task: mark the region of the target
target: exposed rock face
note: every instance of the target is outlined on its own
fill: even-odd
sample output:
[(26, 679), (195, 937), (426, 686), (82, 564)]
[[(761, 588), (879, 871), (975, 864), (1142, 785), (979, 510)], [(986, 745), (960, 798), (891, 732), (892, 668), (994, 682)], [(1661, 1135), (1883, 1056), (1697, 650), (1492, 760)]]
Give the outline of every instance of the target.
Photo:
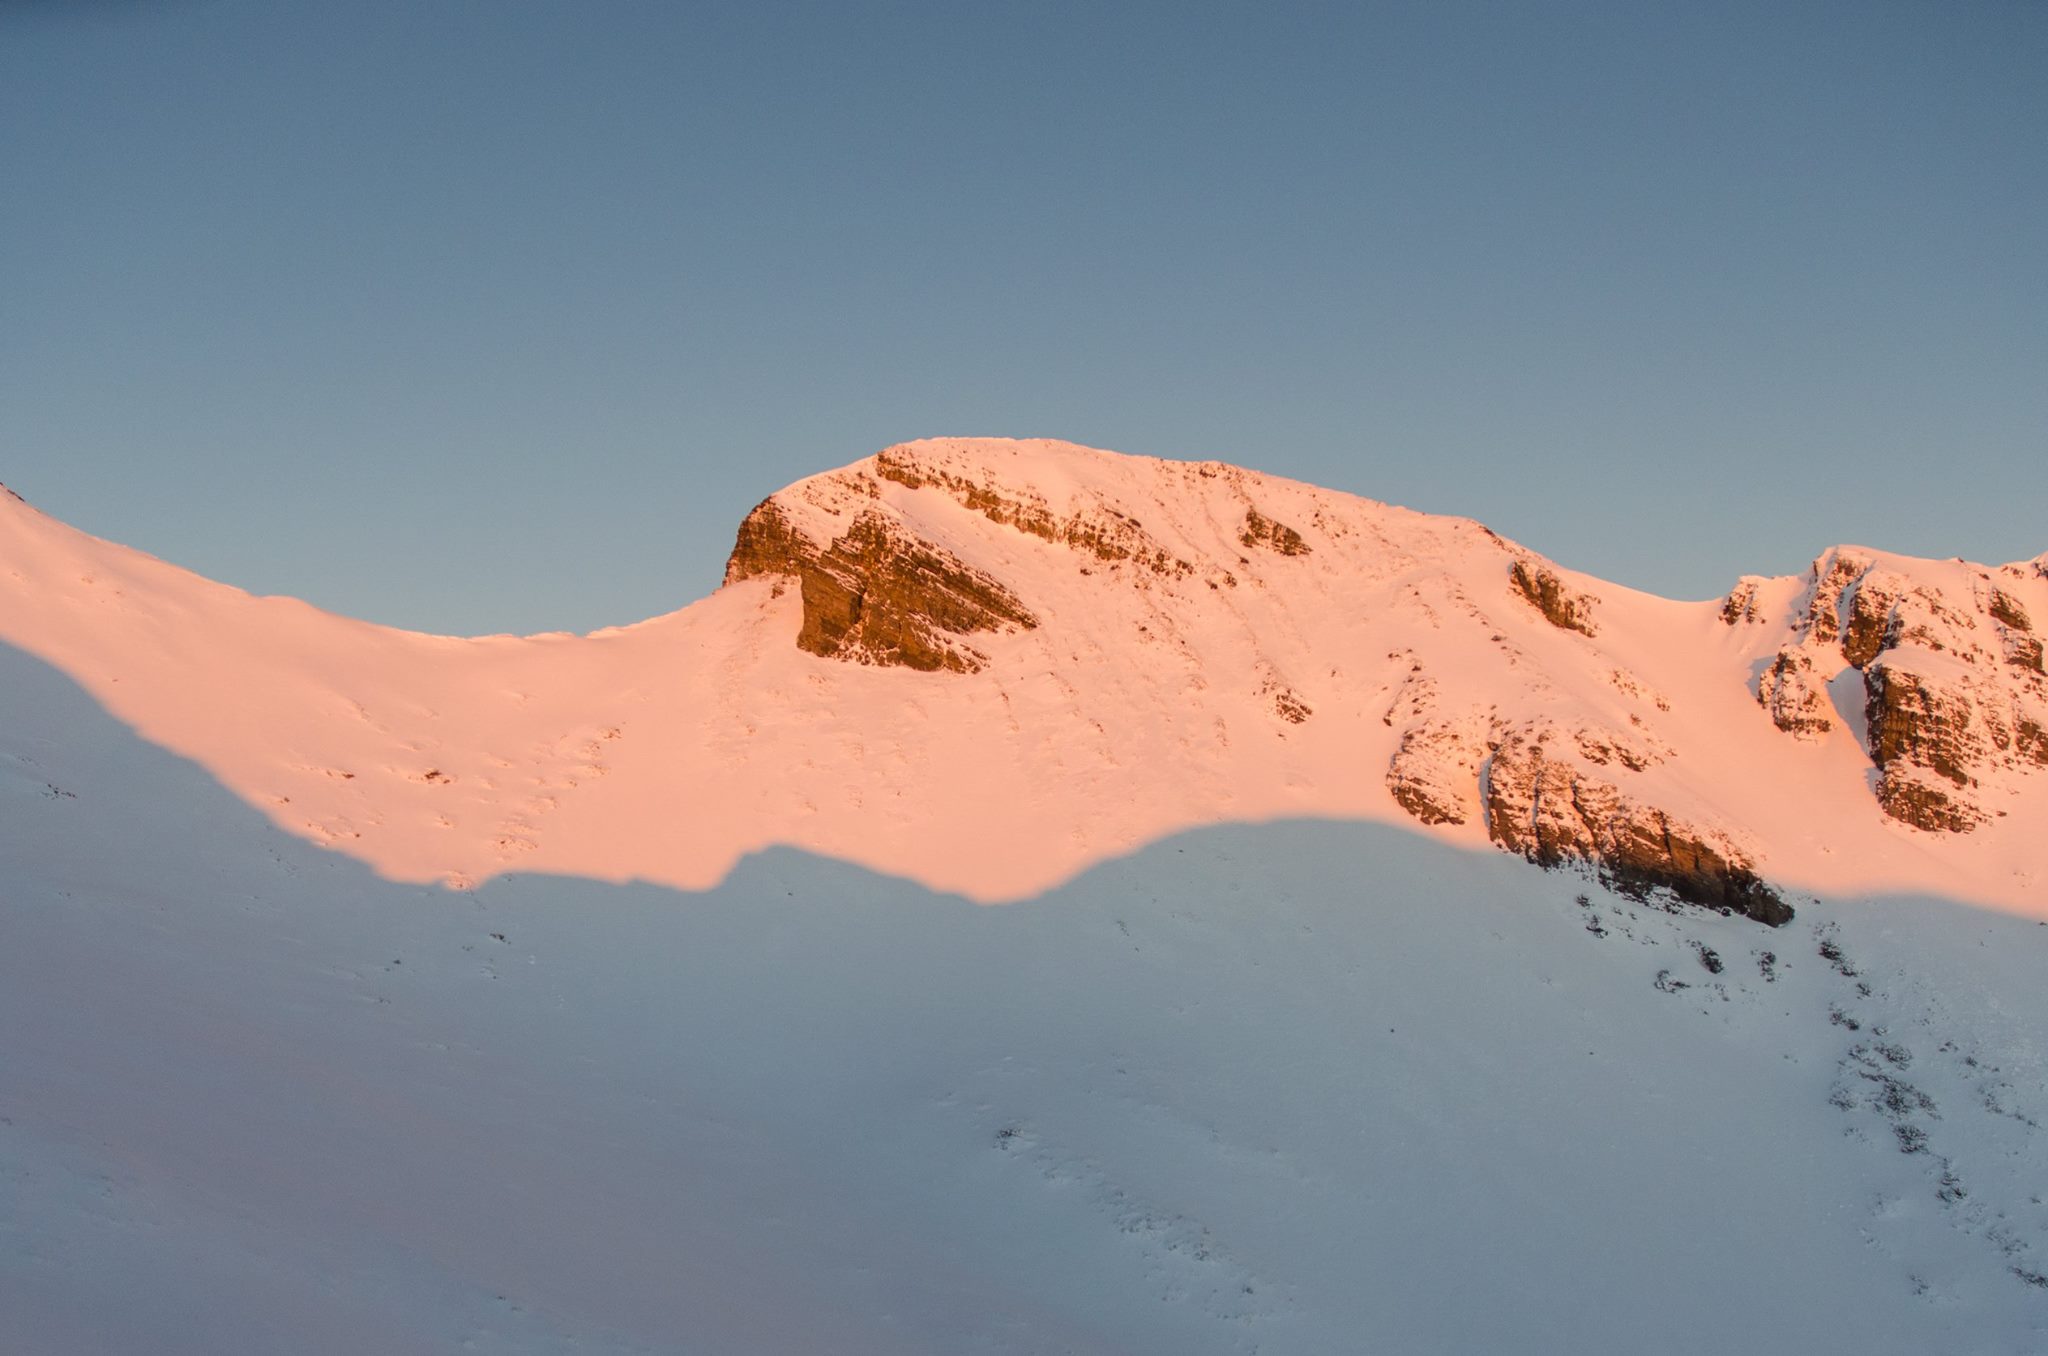
[(1973, 727), (1976, 705), (1955, 684), (1929, 680), (1924, 674), (1877, 663), (1865, 672), (1869, 750), (1880, 767), (1888, 768), (1901, 763), (1928, 771), (1960, 788), (1972, 784), (1971, 769), (1984, 754), (1980, 732)]
[(1813, 656), (1804, 650), (1787, 650), (1781, 652), (1760, 677), (1759, 699), (1779, 729), (1802, 738), (1817, 738), (1830, 732), (1835, 725), (1825, 683), (1815, 670)]
[(758, 506), (742, 523), (726, 571), (726, 583), (769, 574), (796, 578), (804, 607), (797, 646), (813, 654), (875, 664), (963, 672), (980, 669), (985, 656), (954, 637), (1009, 627), (1035, 628), (1037, 620), (1005, 586), (930, 544), (903, 536), (878, 514), (860, 514), (847, 532), (822, 550), (791, 528), (781, 509), (771, 499)]
[(1510, 580), (1516, 592), (1538, 610), (1555, 626), (1590, 636), (1595, 635), (1590, 598), (1569, 589), (1553, 571), (1525, 559), (1517, 559), (1511, 567)]
[(2015, 734), (2015, 753), (2024, 762), (2043, 767), (2048, 767), (2048, 722), (2022, 716), (2017, 723)]
[(1758, 876), (1753, 862), (1725, 833), (1677, 821), (1664, 811), (1630, 797), (1613, 784), (1590, 775), (1570, 757), (1558, 757), (1552, 731), (1538, 730), (1513, 733), (1499, 745), (1484, 769), (1483, 794), (1488, 834), (1495, 842), (1546, 868), (1581, 859), (1596, 865), (1603, 879), (1618, 889), (1640, 895), (1661, 887), (1688, 903), (1742, 914), (1771, 926), (1782, 926), (1793, 918), (1792, 908)]
[(1491, 751), (1493, 737), (1492, 722), (1475, 714), (1456, 720), (1427, 720), (1406, 730), (1387, 774), (1388, 789), (1404, 810), (1424, 824), (1464, 824), (1480, 813), (1479, 782), (1482, 768)]
[(2020, 603), (2004, 590), (1993, 587), (1987, 609), (1990, 616), (2002, 626), (2018, 632), (2030, 632), (2032, 628), (2026, 613)]
[[(1987, 774), (2048, 766), (2035, 731), (2048, 725), (2048, 691), (2042, 682), (2041, 649), (2021, 601), (1984, 572), (1943, 582), (1911, 578), (1862, 552), (1839, 547), (1814, 562), (1805, 612), (1795, 625), (1794, 638), (1761, 674), (1757, 697), (1779, 728), (1801, 737), (1820, 737), (1834, 727), (1825, 683), (1845, 666), (1862, 673), (1868, 753), (1881, 772), (1875, 793), (1885, 812), (1899, 821), (1936, 832), (1967, 832), (1994, 817), (1982, 789)], [(2027, 571), (2007, 566), (2017, 584)], [(1723, 617), (1738, 606), (1732, 592)]]
[(2028, 615), (2018, 600), (2002, 590), (1993, 588), (1987, 611), (2001, 629), (2007, 663), (2037, 674), (2048, 672), (2048, 666), (2044, 666), (2044, 649), (2042, 639), (2034, 634)]
[(1286, 556), (1307, 555), (1311, 549), (1297, 531), (1287, 525), (1265, 517), (1256, 509), (1249, 509), (1239, 539), (1246, 547), (1264, 547)]
[(1891, 818), (1928, 831), (1965, 833), (1986, 822), (1986, 816), (1970, 802), (1961, 799), (1936, 781), (1910, 768), (1889, 772), (1878, 781), (1877, 794), (1880, 805)]
[(1758, 576), (1744, 576), (1724, 599), (1720, 614), (1721, 619), (1726, 625), (1755, 624), (1763, 620), (1758, 611), (1758, 593), (1764, 581)]
[(1869, 560), (1844, 548), (1838, 548), (1817, 559), (1811, 567), (1812, 583), (1807, 614), (1807, 625), (1813, 637), (1824, 643), (1833, 644), (1839, 640), (1841, 629), (1841, 597), (1846, 588), (1872, 567)]
[(1589, 863), (1613, 887), (1638, 896), (1663, 888), (1689, 904), (1737, 912), (1775, 927), (1791, 920), (1793, 909), (1760, 878), (1752, 858), (1725, 833), (1681, 821), (1590, 771), (1589, 764), (1638, 772), (1661, 760), (1663, 753), (1622, 732), (1587, 728), (1571, 729), (1539, 720), (1508, 729), (1492, 718), (1475, 712), (1459, 718), (1426, 720), (1407, 729), (1386, 777), (1390, 793), (1407, 812), (1424, 824), (1464, 824), (1478, 815), (1493, 842), (1549, 869), (1575, 861)]
[(921, 463), (892, 448), (877, 455), (874, 462), (875, 475), (913, 489), (933, 485), (993, 522), (1086, 552), (1105, 562), (1132, 561), (1160, 575), (1184, 576), (1192, 573), (1194, 566), (1165, 549), (1145, 532), (1140, 522), (1106, 506), (1094, 512), (1059, 516), (1035, 493), (982, 483)]

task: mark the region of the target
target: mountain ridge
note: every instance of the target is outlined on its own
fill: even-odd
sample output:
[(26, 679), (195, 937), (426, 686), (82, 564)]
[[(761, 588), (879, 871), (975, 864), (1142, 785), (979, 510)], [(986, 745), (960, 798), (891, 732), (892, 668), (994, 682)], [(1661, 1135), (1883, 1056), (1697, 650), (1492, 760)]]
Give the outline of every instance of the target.
[(294, 600), (255, 598), (65, 528), (9, 501), (1, 636), (63, 668), (143, 734), (205, 764), (282, 827), (358, 856), (397, 878), (468, 884), (505, 870), (555, 869), (700, 887), (771, 842), (822, 851), (983, 900), (1024, 897), (1104, 858), (1194, 824), (1307, 816), (1388, 821), (1554, 866), (1580, 862), (1621, 886), (1782, 923), (1797, 891), (1942, 886), (1971, 902), (2033, 912), (2039, 892), (2025, 843), (2048, 824), (2037, 618), (2048, 618), (2048, 558), (1995, 568), (1834, 547), (1804, 576), (1744, 579), (1718, 601), (1675, 603), (1572, 571), (1467, 519), (1435, 517), (1227, 465), (1135, 458), (1048, 440), (937, 439), (905, 444), (784, 488), (745, 517), (721, 589), (673, 614), (584, 636), (433, 638), (331, 617)]

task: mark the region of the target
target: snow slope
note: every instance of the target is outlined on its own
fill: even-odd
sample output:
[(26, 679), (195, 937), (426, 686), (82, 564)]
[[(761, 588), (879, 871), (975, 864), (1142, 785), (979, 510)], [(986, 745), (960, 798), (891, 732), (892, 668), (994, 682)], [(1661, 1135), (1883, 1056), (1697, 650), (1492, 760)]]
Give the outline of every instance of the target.
[[(1755, 860), (1762, 876), (1796, 892), (1919, 890), (2027, 914), (2045, 911), (2038, 844), (2048, 830), (2048, 773), (1985, 770), (1998, 818), (1967, 836), (1923, 832), (1882, 813), (1854, 710), (1822, 738), (1789, 738), (1757, 702), (1759, 675), (1793, 638), (1810, 579), (1748, 581), (1752, 625), (1728, 625), (1717, 603), (1674, 603), (1571, 573), (1464, 520), (1432, 517), (1231, 467), (1125, 457), (1060, 443), (938, 439), (904, 446), (785, 489), (770, 502), (818, 550), (866, 513), (1006, 587), (1037, 623), (958, 638), (979, 671), (931, 672), (823, 659), (795, 647), (805, 604), (788, 578), (745, 577), (675, 614), (599, 634), (459, 639), (408, 634), (327, 615), (291, 599), (253, 597), (82, 534), (0, 497), (0, 637), (56, 666), (145, 737), (200, 763), (284, 831), (349, 853), (393, 880), (473, 883), (513, 869), (706, 889), (759, 848), (791, 845), (983, 901), (1029, 897), (1105, 860), (1197, 825), (1304, 817), (1416, 824), (1388, 787), (1388, 767), (1410, 733), (1441, 738), (1455, 799), (1477, 800), (1480, 761), (1508, 726), (1590, 750), (1620, 788)], [(1595, 634), (1560, 628), (1509, 585), (1520, 561), (1586, 602)], [(1489, 838), (1481, 807), (1433, 828), (1445, 840), (1476, 848)], [(1967, 588), (1983, 567), (1881, 557), (1913, 578), (1949, 573)], [(2005, 582), (2035, 615), (2048, 619), (2048, 569)], [(1248, 539), (1248, 512), (1295, 535), (1300, 551)]]
[[(2037, 778), (1987, 761), (1975, 792), (2008, 813), (1965, 834), (1928, 833), (1884, 816), (1852, 702), (1823, 733), (1793, 737), (1757, 699), (1759, 673), (1808, 635), (1823, 571), (1737, 590), (1751, 620), (1627, 592), (1546, 563), (1480, 529), (1220, 467), (1182, 467), (1050, 444), (919, 444), (785, 490), (775, 512), (822, 551), (863, 514), (1008, 590), (1033, 623), (937, 635), (972, 671), (922, 671), (798, 649), (816, 580), (764, 572), (668, 618), (583, 638), (410, 636), (223, 588), (0, 501), (0, 1352), (1349, 1353), (1353, 1351), (2034, 1353), (2048, 1348), (2047, 1066)], [(1422, 825), (1389, 789), (1403, 743), (1478, 712), (1512, 730), (1559, 731), (1579, 769), (1742, 839), (1799, 908), (1784, 928), (1608, 892), (1583, 868), (1543, 873), (1496, 849), (1484, 823)], [(1506, 581), (1517, 561), (1587, 608), (1594, 634), (1562, 628)], [(2036, 617), (2048, 607), (2024, 571), (1997, 575)], [(1431, 791), (1472, 796), (1453, 746)], [(1885, 570), (1930, 578), (1950, 567), (1882, 557)]]
[(980, 910), (859, 868), (786, 849), (750, 858), (708, 894), (519, 875), (461, 894), (393, 883), (265, 824), (197, 767), (134, 738), (45, 666), (0, 655), (0, 854), (6, 861), (0, 1007), (0, 1351), (73, 1353), (822, 1352), (1346, 1353), (1363, 1351), (2024, 1353), (2048, 1344), (2048, 1209), (2040, 1205), (2044, 929), (2015, 917), (1902, 898), (1813, 902), (1790, 929), (1635, 905), (1573, 878), (1379, 826), (1300, 822), (1197, 830), (1096, 868), (1031, 904)]

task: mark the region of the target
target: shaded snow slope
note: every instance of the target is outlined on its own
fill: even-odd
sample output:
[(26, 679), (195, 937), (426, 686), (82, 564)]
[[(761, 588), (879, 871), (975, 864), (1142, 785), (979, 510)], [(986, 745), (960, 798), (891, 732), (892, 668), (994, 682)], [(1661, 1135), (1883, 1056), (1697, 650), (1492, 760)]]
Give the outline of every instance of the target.
[(1385, 826), (1297, 822), (1207, 829), (1162, 840), (1018, 908), (972, 909), (906, 882), (789, 849), (750, 857), (707, 894), (520, 874), (459, 894), (395, 883), (266, 824), (198, 767), (134, 737), (50, 668), (0, 647), (0, 1069), (0, 1350), (120, 1354), (832, 1352), (1329, 1355), (1364, 1351), (2021, 1354), (2048, 1347), (2048, 1211), (2040, 1203), (2044, 927), (2016, 918), (1907, 897), (1820, 898), (1786, 929), (1640, 906), (1576, 879)]
[[(590, 636), (433, 638), (336, 618), (289, 599), (252, 597), (83, 534), (0, 497), (0, 637), (57, 666), (147, 738), (197, 761), (284, 831), (348, 853), (398, 881), (473, 883), (514, 870), (707, 888), (760, 848), (790, 845), (984, 901), (1021, 898), (1187, 827), (1307, 816), (1407, 824), (1464, 847), (1493, 842), (1540, 861), (1596, 856), (1624, 883), (1695, 885), (1701, 901), (1769, 915), (1752, 882), (1791, 892), (1927, 891), (2008, 910), (2040, 912), (2048, 798), (2024, 741), (2039, 683), (2018, 663), (1978, 666), (2005, 714), (2006, 750), (1976, 749), (1961, 788), (1934, 771), (1940, 740), (1910, 740), (1880, 777), (1862, 707), (1869, 674), (1939, 668), (1958, 653), (1905, 642), (1842, 685), (1847, 660), (1812, 637), (1825, 579), (1746, 580), (1726, 604), (1669, 602), (1573, 573), (1464, 520), (1433, 517), (1215, 463), (1172, 463), (1041, 441), (939, 440), (905, 445), (782, 491), (747, 519), (726, 588), (678, 613)], [(1997, 575), (1978, 567), (1861, 553), (1907, 584), (2048, 620), (2048, 572), (2038, 562)], [(1968, 834), (1916, 826), (1885, 810), (1946, 788), (1975, 809)], [(1799, 727), (1770, 673), (1790, 663), (1833, 717)], [(1952, 719), (1938, 692), (1899, 717), (1917, 731)], [(1884, 593), (1835, 581), (1828, 609)], [(1926, 696), (1908, 677), (1894, 676), (1890, 693)]]

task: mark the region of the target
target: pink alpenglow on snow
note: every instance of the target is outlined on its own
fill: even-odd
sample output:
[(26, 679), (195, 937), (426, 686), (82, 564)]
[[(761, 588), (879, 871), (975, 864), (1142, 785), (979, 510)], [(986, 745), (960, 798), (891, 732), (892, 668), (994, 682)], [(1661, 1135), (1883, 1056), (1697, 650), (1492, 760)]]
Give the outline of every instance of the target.
[(0, 499), (0, 638), (60, 669), (144, 737), (198, 762), (281, 829), (358, 858), (394, 880), (471, 884), (505, 872), (545, 872), (705, 889), (753, 851), (786, 844), (989, 903), (1033, 896), (1104, 860), (1198, 825), (1304, 818), (1391, 822), (1471, 848), (1588, 865), (1614, 883), (1783, 923), (1797, 894), (1919, 891), (2007, 911), (2048, 914), (2038, 845), (2048, 840), (2048, 700), (2040, 627), (2048, 627), (2048, 558), (1997, 568), (1835, 547), (1802, 576), (1743, 579), (1724, 600), (1673, 602), (1575, 573), (1464, 519), (1432, 516), (1226, 465), (1132, 457), (1046, 440), (936, 439), (905, 444), (782, 489), (744, 519), (722, 589), (670, 615), (590, 635), (454, 638), (396, 631), (223, 586)]

